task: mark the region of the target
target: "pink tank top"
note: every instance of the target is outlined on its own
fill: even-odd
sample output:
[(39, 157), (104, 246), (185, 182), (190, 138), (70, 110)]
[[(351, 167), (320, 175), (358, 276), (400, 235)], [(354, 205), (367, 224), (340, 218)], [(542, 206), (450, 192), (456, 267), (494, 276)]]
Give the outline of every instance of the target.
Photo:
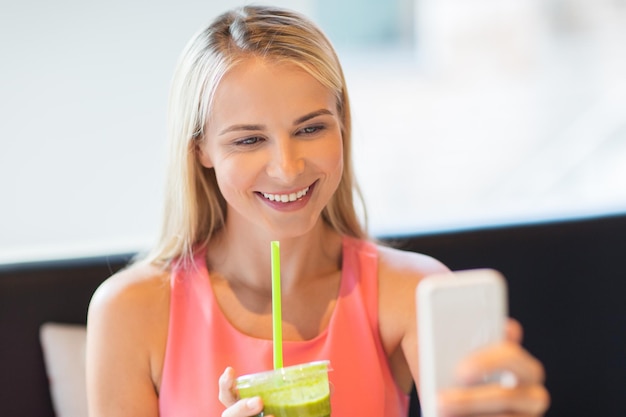
[[(401, 391), (393, 379), (381, 341), (378, 328), (378, 256), (376, 248), (372, 243), (344, 237), (342, 273), (339, 296), (327, 328), (314, 339), (305, 341), (285, 341), (283, 348), (285, 366), (316, 360), (330, 360), (332, 370), (329, 375), (332, 386), (331, 411), (334, 417), (366, 416), (405, 417), (408, 413), (408, 395)], [(232, 366), (239, 375), (272, 369), (272, 341), (247, 336), (233, 327), (223, 314), (214, 298), (203, 253), (198, 253), (195, 259), (195, 267), (172, 272), (169, 330), (159, 400), (160, 417), (218, 417), (225, 408), (218, 400), (218, 379), (227, 366)]]

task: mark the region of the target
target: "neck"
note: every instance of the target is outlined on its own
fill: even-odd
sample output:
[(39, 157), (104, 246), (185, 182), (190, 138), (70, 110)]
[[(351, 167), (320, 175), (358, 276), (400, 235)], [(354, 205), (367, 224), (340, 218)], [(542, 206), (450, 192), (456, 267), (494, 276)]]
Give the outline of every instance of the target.
[(282, 291), (288, 292), (304, 280), (325, 276), (341, 268), (341, 236), (329, 227), (320, 219), (312, 229), (302, 236), (271, 236), (266, 233), (252, 233), (250, 229), (240, 230), (232, 225), (227, 225), (211, 242), (208, 249), (208, 266), (212, 274), (220, 274), (224, 279), (237, 282), (264, 291), (269, 291), (271, 287), (271, 255), (270, 242), (277, 239), (280, 243), (281, 273)]

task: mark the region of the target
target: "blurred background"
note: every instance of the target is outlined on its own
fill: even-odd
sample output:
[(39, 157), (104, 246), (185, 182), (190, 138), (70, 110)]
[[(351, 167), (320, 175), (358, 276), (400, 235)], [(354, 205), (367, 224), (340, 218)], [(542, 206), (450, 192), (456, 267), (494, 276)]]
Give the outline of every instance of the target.
[[(416, 234), (434, 231), (604, 215), (626, 211), (626, 0), (324, 0), (264, 1), (301, 11), (318, 23), (334, 42), (344, 65), (353, 107), (355, 164), (368, 209), (370, 230), (374, 234)], [(222, 11), (246, 2), (181, 0), (83, 2), (76, 0), (26, 0), (18, 2), (0, 0), (0, 263), (144, 250), (154, 240), (159, 224), (165, 156), (165, 111), (169, 84), (178, 55), (191, 35)]]

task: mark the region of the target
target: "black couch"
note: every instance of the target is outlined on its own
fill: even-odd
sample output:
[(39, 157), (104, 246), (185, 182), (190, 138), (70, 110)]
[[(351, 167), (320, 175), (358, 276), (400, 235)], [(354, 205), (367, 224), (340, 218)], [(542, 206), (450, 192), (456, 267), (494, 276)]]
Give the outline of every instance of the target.
[[(547, 373), (547, 384), (552, 396), (552, 405), (547, 415), (551, 417), (589, 416), (626, 417), (626, 274), (623, 263), (626, 252), (626, 214), (602, 217), (533, 224), (525, 224), (428, 234), (383, 237), (399, 247), (432, 255), (454, 269), (489, 267), (500, 270), (507, 277), (511, 315), (521, 321), (525, 329), (524, 345), (544, 363)], [(52, 417), (53, 412), (39, 339), (39, 327), (43, 322), (85, 323), (87, 307), (92, 293), (101, 281), (124, 266), (133, 254), (117, 254), (99, 257), (0, 266), (0, 417)], [(418, 415), (413, 402), (412, 415)]]

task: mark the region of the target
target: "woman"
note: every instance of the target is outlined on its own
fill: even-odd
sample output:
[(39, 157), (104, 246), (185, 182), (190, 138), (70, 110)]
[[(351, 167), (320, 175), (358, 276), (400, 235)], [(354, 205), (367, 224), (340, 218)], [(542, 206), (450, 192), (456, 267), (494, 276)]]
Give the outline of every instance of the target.
[[(447, 270), (441, 263), (429, 257), (378, 246), (369, 239), (356, 214), (353, 196), (358, 195), (352, 172), (350, 110), (343, 72), (331, 45), (318, 28), (299, 14), (274, 8), (246, 7), (223, 14), (191, 40), (180, 58), (171, 90), (169, 113), (170, 161), (164, 221), (160, 239), (149, 257), (108, 279), (95, 293), (89, 310), (87, 362), (89, 408), (91, 416), (253, 416), (263, 409), (259, 398), (240, 400), (234, 387), (234, 376), (272, 368), (270, 241), (281, 241), (284, 359), (286, 365), (322, 359), (331, 360), (332, 415), (406, 416), (408, 408), (408, 394), (418, 373), (414, 288), (423, 276)], [(494, 371), (510, 370), (517, 378), (518, 386), (471, 385), (441, 394), (441, 410), (451, 415), (541, 415), (548, 406), (541, 365), (519, 346), (520, 328), (512, 323), (508, 341), (485, 350), (463, 363), (463, 382), (477, 380)]]

